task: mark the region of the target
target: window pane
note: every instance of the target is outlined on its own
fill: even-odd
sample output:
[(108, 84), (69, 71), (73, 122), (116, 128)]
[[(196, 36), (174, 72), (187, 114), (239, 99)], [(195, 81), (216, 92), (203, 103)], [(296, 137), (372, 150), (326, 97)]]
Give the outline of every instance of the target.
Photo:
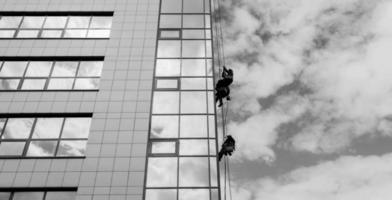
[(204, 15), (184, 15), (183, 18), (183, 28), (204, 28)]
[(209, 0), (205, 0), (205, 1), (204, 5), (205, 13), (209, 13), (210, 11), (210, 1)]
[(204, 59), (186, 59), (182, 60), (182, 76), (206, 76), (206, 63)]
[(184, 13), (203, 13), (204, 11), (203, 6), (204, 0), (184, 0)]
[(21, 79), (1, 79), (0, 82), (0, 90), (16, 90), (18, 87), (20, 80)]
[(181, 92), (181, 113), (206, 113), (207, 111), (207, 107), (206, 102), (207, 98), (206, 96), (206, 92)]
[(210, 90), (214, 90), (214, 86), (213, 79), (211, 78), (207, 78), (207, 89)]
[(216, 177), (218, 177), (217, 172), (217, 163), (216, 158), (212, 157), (210, 157), (210, 170), (211, 182), (211, 186), (213, 186), (213, 187), (218, 185), (217, 182), (218, 178)]
[(164, 13), (180, 13), (182, 8), (182, 4), (181, 0), (162, 0), (161, 3), (161, 12)]
[(181, 28), (181, 15), (161, 15), (160, 18), (160, 28)]
[(90, 28), (111, 28), (112, 22), (112, 17), (92, 17), (92, 19), (91, 23)]
[(215, 132), (215, 117), (213, 116), (209, 116), (208, 119), (209, 120), (208, 124), (209, 128), (208, 126), (209, 131), (207, 132), (209, 132), (209, 136), (210, 138), (214, 138), (216, 137)]
[(205, 30), (206, 35), (206, 39), (211, 39), (211, 31), (209, 30)]
[(98, 89), (99, 87), (99, 78), (77, 78), (75, 84), (74, 89), (90, 89), (90, 90), (94, 89)]
[(100, 76), (101, 74), (102, 69), (103, 65), (103, 62), (101, 61), (93, 62), (95, 61), (86, 61), (84, 62), (80, 62), (80, 66), (79, 69), (77, 77), (78, 76)]
[(18, 28), (21, 20), (22, 18), (23, 17), (9, 16), (2, 16), (4, 17), (0, 17), (0, 28)]
[(205, 116), (181, 116), (180, 123), (180, 137), (183, 138), (197, 138), (195, 137), (206, 138), (207, 136), (207, 117)]
[(205, 41), (206, 45), (206, 57), (212, 57), (212, 53), (211, 40), (207, 40)]
[(41, 28), (44, 21), (45, 17), (28, 16), (25, 16), (22, 22), (21, 27), (22, 28), (39, 28), (37, 29)]
[(73, 191), (56, 192), (47, 191), (45, 200), (74, 200), (76, 199), (76, 195), (77, 193)]
[(193, 157), (189, 158), (185, 157), (180, 157), (179, 160), (179, 186), (187, 187), (204, 186), (209, 186), (209, 166), (208, 158), (206, 157)]
[(29, 65), (25, 76), (28, 77), (45, 77), (49, 76), (49, 75), (52, 65), (53, 62), (35, 62), (31, 61)]
[(58, 17), (48, 16), (46, 19), (44, 26), (44, 28), (64, 28), (67, 20), (67, 17)]
[(194, 41), (183, 41), (182, 44), (183, 44), (182, 49), (182, 56), (185, 57), (205, 57), (205, 44), (204, 40), (198, 40)]
[(24, 90), (43, 90), (45, 86), (46, 80), (47, 79), (24, 79), (21, 89)]
[(32, 136), (34, 139), (39, 138), (59, 138), (60, 133), (63, 121), (63, 118), (38, 118), (36, 123), (34, 131)]
[(50, 79), (48, 87), (49, 90), (54, 90), (59, 89), (57, 90), (68, 89), (68, 90), (72, 89), (73, 84), (74, 80), (73, 78), (53, 78), (51, 79)]
[(212, 59), (207, 59), (206, 65), (207, 63), (207, 75), (209, 76), (213, 76), (214, 70), (213, 72), (212, 63)]
[(0, 30), (0, 38), (10, 38), (14, 37), (15, 31), (16, 30)]
[(147, 179), (147, 187), (172, 187), (177, 186), (177, 158), (151, 158), (151, 156), (148, 160)]
[(42, 200), (44, 195), (44, 193), (42, 192), (15, 192), (13, 198), (13, 200)]
[(181, 81), (181, 89), (186, 90), (205, 90), (206, 88), (206, 79), (204, 78), (182, 78)]
[(63, 130), (62, 137), (63, 138), (88, 138), (89, 133), (90, 129), (91, 118), (66, 118)]
[(179, 151), (180, 155), (208, 155), (208, 145), (207, 140), (203, 140), (197, 139), (199, 140), (180, 140), (180, 146)]
[(156, 82), (156, 88), (159, 89), (177, 89), (178, 87), (178, 80), (176, 79), (157, 79)]
[(69, 17), (69, 21), (67, 27), (68, 28), (88, 28), (90, 20), (90, 17)]
[(180, 60), (178, 59), (157, 59), (156, 66), (156, 76), (179, 76), (180, 74)]
[(180, 189), (179, 192), (179, 200), (209, 200), (209, 190), (207, 189)]
[(62, 30), (43, 30), (41, 36), (43, 38), (60, 38), (62, 35)]
[(205, 28), (211, 28), (210, 19), (210, 15), (205, 15)]
[(172, 40), (168, 40), (162, 41), (161, 39), (158, 43), (158, 57), (165, 58), (163, 57), (171, 58), (176, 57), (180, 57), (181, 55), (181, 48), (180, 41)]
[(27, 63), (28, 62), (20, 62), (6, 61), (8, 62), (4, 62), (2, 69), (1, 67), (0, 76), (3, 77), (22, 77), (24, 73)]
[(55, 64), (55, 66), (52, 73), (52, 77), (73, 77), (75, 76), (78, 64), (78, 62), (61, 62), (57, 61)]
[(43, 157), (50, 156), (54, 156), (55, 150), (57, 145), (57, 141), (31, 141), (29, 145), (29, 148), (27, 152), (27, 156), (34, 156)]
[(25, 144), (25, 142), (1, 142), (0, 145), (0, 155), (3, 156), (5, 155), (10, 156), (20, 156), (22, 155)]
[(164, 31), (160, 31), (160, 38), (166, 38), (173, 39), (180, 38), (180, 32), (179, 30), (171, 31), (166, 30)]
[(200, 30), (183, 30), (182, 33), (182, 37), (185, 39), (204, 39), (205, 37), (204, 29)]
[(62, 140), (61, 142), (60, 140), (60, 145), (58, 151), (57, 156), (71, 156), (69, 157), (76, 156), (84, 156), (85, 154), (86, 149), (87, 141), (83, 140)]
[(17, 38), (37, 38), (38, 36), (39, 30), (20, 30), (18, 33)]
[(216, 144), (215, 140), (209, 140), (209, 147), (210, 155), (216, 155)]
[(31, 129), (34, 121), (34, 118), (9, 118), (3, 135), (2, 138), (3, 139), (23, 139), (27, 138), (30, 134)]
[(157, 116), (153, 115), (151, 119), (151, 137), (154, 138), (177, 138), (178, 136), (178, 128), (179, 120), (178, 116)]
[(0, 200), (9, 200), (11, 193), (9, 192), (0, 192)]
[(88, 33), (87, 37), (90, 38), (106, 38), (110, 37), (110, 30), (91, 30), (91, 28), (88, 32)]
[(174, 189), (147, 189), (146, 192), (146, 200), (177, 200), (177, 191)]
[(66, 30), (65, 31), (64, 37), (67, 38), (85, 38), (87, 33), (87, 30), (81, 29), (83, 30), (68, 30), (70, 29)]
[(0, 137), (2, 133), (2, 131), (3, 131), (6, 120), (6, 118), (0, 118)]
[(153, 111), (153, 113), (178, 113), (179, 111), (179, 93), (177, 92), (154, 92)]
[(214, 92), (210, 91), (208, 93), (207, 91), (208, 97), (207, 103), (208, 105), (208, 113), (213, 114), (214, 114), (215, 110), (213, 109), (215, 109), (215, 105)]
[(151, 151), (151, 153), (156, 154), (172, 154), (176, 153), (176, 142), (152, 142)]

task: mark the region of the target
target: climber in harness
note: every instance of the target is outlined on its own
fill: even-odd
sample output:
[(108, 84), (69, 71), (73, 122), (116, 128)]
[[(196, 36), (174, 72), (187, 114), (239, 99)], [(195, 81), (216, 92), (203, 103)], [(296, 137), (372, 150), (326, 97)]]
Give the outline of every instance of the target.
[(235, 140), (231, 137), (233, 136), (228, 135), (226, 139), (222, 145), (218, 155), (218, 160), (220, 161), (224, 154), (225, 156), (230, 155), (230, 157), (235, 149)]
[(215, 97), (217, 103), (219, 100), (219, 104), (218, 107), (221, 107), (223, 104), (223, 98), (226, 98), (229, 102), (230, 100), (230, 90), (229, 86), (233, 81), (233, 71), (232, 69), (228, 69), (224, 66), (223, 65), (222, 79), (220, 79), (217, 83), (215, 88), (216, 92)]

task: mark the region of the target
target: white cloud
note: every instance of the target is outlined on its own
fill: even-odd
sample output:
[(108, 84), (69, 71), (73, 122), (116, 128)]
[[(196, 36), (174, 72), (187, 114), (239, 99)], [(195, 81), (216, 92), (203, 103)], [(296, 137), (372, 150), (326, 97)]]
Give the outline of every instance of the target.
[(363, 157), (342, 157), (336, 160), (322, 163), (315, 166), (300, 168), (275, 179), (269, 178), (263, 178), (256, 181), (239, 185), (234, 183), (233, 192), (234, 199), (242, 199), (246, 200), (250, 199), (259, 200), (265, 199), (274, 200), (332, 200), (385, 200), (392, 196), (392, 167), (392, 154), (388, 154), (380, 157), (375, 156)]
[[(266, 158), (268, 160), (275, 156), (271, 148), (276, 142), (278, 137), (277, 128), (284, 124), (298, 119), (306, 111), (313, 119), (300, 125), (303, 129), (298, 133), (288, 133), (295, 136), (288, 142), (294, 150), (327, 153), (337, 152), (349, 146), (354, 139), (362, 135), (380, 132), (387, 136), (392, 131), (392, 127), (386, 118), (392, 115), (392, 69), (392, 56), (389, 55), (392, 48), (392, 27), (389, 23), (392, 19), (392, 1), (338, 0), (279, 0), (275, 1), (263, 0), (246, 0), (242, 1), (225, 1), (225, 5), (231, 10), (232, 15), (225, 29), (227, 38), (231, 41), (224, 44), (231, 65), (235, 70), (235, 83), (239, 88), (232, 91), (234, 97), (230, 107), (241, 116), (254, 115), (241, 122), (233, 122), (230, 129), (237, 137), (243, 148), (239, 148), (238, 154), (248, 159)], [(296, 94), (281, 94), (277, 99), (294, 97), (300, 101), (274, 102), (270, 108), (264, 109), (258, 103), (258, 99), (277, 95), (278, 90), (294, 81), (298, 80), (313, 93), (300, 97)], [(301, 113), (292, 112), (291, 107), (301, 107)]]

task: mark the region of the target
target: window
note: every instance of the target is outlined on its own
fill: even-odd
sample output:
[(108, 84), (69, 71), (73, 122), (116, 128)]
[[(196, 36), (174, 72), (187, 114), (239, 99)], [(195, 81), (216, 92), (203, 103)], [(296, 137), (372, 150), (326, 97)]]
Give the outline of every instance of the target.
[(0, 38), (78, 38), (110, 38), (110, 31), (112, 24), (112, 17), (113, 13), (60, 13), (21, 13), (17, 14), (3, 13), (0, 12)]
[(3, 189), (4, 188), (0, 189), (0, 199), (3, 200), (75, 200), (77, 194), (76, 189), (78, 188), (58, 188), (54, 189), (36, 188), (17, 188)]
[(33, 58), (14, 58), (10, 59), (6, 58), (0, 61), (0, 90), (12, 91), (13, 90), (63, 90), (98, 90), (99, 86), (100, 78), (103, 66), (103, 58), (56, 58), (57, 57), (49, 58), (42, 58), (37, 57)]
[(91, 122), (91, 114), (64, 115), (58, 114), (46, 114), (38, 115), (13, 115), (0, 118), (0, 157), (76, 157), (81, 157), (85, 155), (86, 146)]

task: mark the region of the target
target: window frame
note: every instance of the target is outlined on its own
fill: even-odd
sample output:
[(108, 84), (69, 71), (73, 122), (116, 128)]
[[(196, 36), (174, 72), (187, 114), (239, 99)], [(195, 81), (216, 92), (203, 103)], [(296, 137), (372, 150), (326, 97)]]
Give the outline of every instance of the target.
[(76, 187), (9, 187), (11, 188), (4, 187), (0, 187), (0, 192), (3, 192), (10, 193), (10, 197), (9, 200), (13, 200), (14, 194), (20, 192), (42, 192), (44, 193), (43, 198), (43, 200), (45, 200), (47, 192), (75, 192), (76, 195), (78, 188)]
[[(101, 62), (104, 66), (104, 56), (89, 56), (79, 57), (71, 56), (67, 57), (61, 56), (54, 56), (52, 57), (46, 56), (41, 57), (0, 57), (0, 72), (6, 62), (14, 61), (18, 62), (27, 62), (26, 66), (24, 69), (23, 75), (19, 76), (0, 77), (0, 81), (10, 79), (19, 81), (16, 89), (0, 89), (0, 93), (3, 92), (42, 92), (44, 91), (53, 92), (57, 91), (88, 92), (90, 91), (95, 92), (99, 91), (99, 84), (97, 89), (85, 89), (87, 88), (80, 89), (76, 89), (76, 81), (79, 79), (99, 79), (98, 85), (101, 79), (103, 68), (101, 70), (101, 76), (79, 76), (78, 72), (80, 68), (80, 63), (88, 61), (95, 62)], [(46, 76), (35, 76), (27, 77), (26, 74), (29, 68), (30, 62), (36, 62), (52, 62), (50, 68), (50, 73)], [(53, 72), (56, 62), (77, 62), (77, 67), (74, 76), (53, 76)], [(73, 80), (72, 84), (71, 89), (49, 89), (49, 84), (51, 79), (68, 79), (68, 78)], [(23, 84), (25, 80), (29, 80), (31, 79), (45, 79), (45, 85), (40, 89), (22, 89)]]
[[(67, 118), (89, 118), (92, 120), (93, 113), (41, 113), (37, 114), (31, 113), (26, 113), (24, 114), (0, 114), (0, 118), (7, 119), (4, 123), (3, 128), (0, 133), (0, 146), (2, 142), (25, 142), (22, 154), (17, 156), (13, 155), (0, 155), (0, 159), (68, 159), (72, 158), (73, 159), (77, 159), (86, 158), (86, 155), (80, 156), (64, 156), (58, 155), (59, 150), (61, 141), (86, 141), (86, 146), (85, 151), (87, 148), (88, 136), (85, 138), (62, 138), (62, 136), (64, 129), (65, 122)], [(14, 118), (33, 118), (33, 123), (29, 132), (27, 138), (7, 139), (2, 139), (4, 132), (6, 125), (7, 127), (8, 120)], [(39, 118), (63, 118), (61, 125), (61, 130), (60, 128), (59, 136), (55, 138), (33, 138), (34, 130), (35, 132), (35, 127)], [(56, 141), (56, 145), (52, 156), (29, 156), (27, 155), (31, 142), (35, 141)], [(91, 123), (90, 126), (91, 129)]]

